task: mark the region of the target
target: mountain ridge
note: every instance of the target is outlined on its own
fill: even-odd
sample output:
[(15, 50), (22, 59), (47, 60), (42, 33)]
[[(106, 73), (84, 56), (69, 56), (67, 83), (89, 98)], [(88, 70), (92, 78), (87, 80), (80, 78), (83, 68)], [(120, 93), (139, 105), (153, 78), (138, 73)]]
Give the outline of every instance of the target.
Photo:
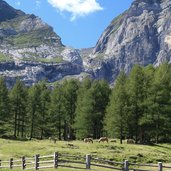
[[(79, 50), (63, 45), (61, 39), (53, 30), (53, 28), (44, 22), (38, 17), (33, 14), (25, 14), (24, 12), (15, 9), (2, 0), (0, 0), (0, 13), (3, 13), (4, 17), (0, 22), (0, 60), (5, 66), (5, 62), (7, 63), (6, 68), (3, 67), (1, 74), (10, 79), (14, 81), (17, 76), (27, 85), (31, 85), (43, 79), (45, 79), (50, 82), (59, 80), (60, 79), (67, 75), (71, 75), (80, 74), (83, 70), (82, 59), (79, 53)], [(12, 68), (14, 69), (8, 68), (9, 64), (14, 67)], [(51, 70), (50, 71), (49, 66), (51, 66)]]
[(17, 10), (10, 6), (9, 4), (2, 0), (0, 0), (0, 13), (1, 19), (0, 17), (0, 22), (8, 20), (16, 17), (22, 15), (26, 14), (20, 10)]
[[(112, 20), (99, 39), (94, 48), (76, 49), (63, 45), (60, 37), (54, 32), (52, 27), (45, 23), (38, 17), (32, 14), (27, 14), (10, 6), (5, 1), (0, 0), (0, 14), (4, 11), (6, 11), (2, 21), (0, 21), (0, 62), (12, 63), (9, 65), (14, 66), (13, 70), (3, 67), (1, 74), (12, 79), (12, 80), (19, 76), (26, 84), (30, 85), (44, 79), (50, 82), (54, 82), (67, 77), (82, 79), (88, 76), (94, 79), (104, 79), (111, 83), (113, 83), (121, 70), (123, 70), (128, 74), (135, 63), (144, 66), (151, 64), (157, 66), (165, 60), (171, 62), (171, 0), (135, 0), (129, 9)], [(50, 70), (50, 65), (52, 69)]]
[[(134, 64), (138, 64), (144, 66), (151, 64), (157, 66), (161, 63), (166, 60), (170, 63), (171, 53), (171, 26), (171, 1), (167, 0), (163, 1), (151, 0), (135, 0), (132, 4), (130, 8), (118, 17), (113, 20), (103, 33), (97, 43), (92, 53), (87, 61), (88, 65), (95, 66), (92, 72), (95, 73), (95, 77), (98, 78), (106, 77), (106, 73), (110, 73), (110, 76), (107, 78), (109, 82), (113, 82), (116, 78), (120, 71), (123, 70), (127, 73), (129, 72)], [(104, 58), (100, 61), (99, 63), (99, 58)]]

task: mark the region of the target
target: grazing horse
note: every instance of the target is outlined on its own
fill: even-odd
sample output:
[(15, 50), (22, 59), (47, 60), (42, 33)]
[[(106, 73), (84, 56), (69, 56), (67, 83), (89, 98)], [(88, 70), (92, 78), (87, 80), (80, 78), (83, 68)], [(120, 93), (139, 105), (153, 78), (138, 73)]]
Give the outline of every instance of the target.
[(85, 143), (89, 142), (93, 143), (93, 139), (91, 138), (84, 138), (84, 142), (87, 142)]
[(135, 144), (135, 141), (132, 139), (127, 139), (126, 142), (128, 144)]
[(50, 137), (49, 138), (50, 143), (51, 141), (55, 143), (56, 143), (57, 139), (58, 138)]
[(99, 144), (101, 142), (105, 142), (105, 140), (108, 144), (108, 138), (106, 137), (102, 137), (98, 140)]

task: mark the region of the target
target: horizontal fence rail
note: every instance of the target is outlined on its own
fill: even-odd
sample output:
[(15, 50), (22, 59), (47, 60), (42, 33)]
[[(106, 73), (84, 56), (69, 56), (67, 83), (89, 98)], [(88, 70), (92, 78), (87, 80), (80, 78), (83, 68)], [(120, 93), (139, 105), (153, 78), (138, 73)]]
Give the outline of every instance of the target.
[[(157, 171), (162, 171), (165, 169), (171, 169), (171, 166), (164, 166), (162, 162), (158, 162), (158, 164), (142, 164), (132, 163), (127, 160), (123, 162), (117, 162), (104, 159), (97, 158), (93, 158), (92, 156), (88, 154), (85, 156), (77, 156), (65, 154), (60, 154), (56, 152), (52, 155), (41, 156), (38, 154), (34, 155), (36, 156), (30, 157), (26, 157), (24, 156), (20, 159), (15, 159), (11, 158), (7, 161), (0, 160), (0, 169), (8, 168), (9, 169), (17, 168), (21, 168), (21, 170), (35, 170), (53, 168), (57, 169), (59, 167), (64, 167), (78, 169), (90, 169), (94, 167), (103, 169), (104, 168), (113, 170), (132, 171), (150, 171), (155, 169)], [(149, 167), (148, 168), (148, 169), (145, 168)]]

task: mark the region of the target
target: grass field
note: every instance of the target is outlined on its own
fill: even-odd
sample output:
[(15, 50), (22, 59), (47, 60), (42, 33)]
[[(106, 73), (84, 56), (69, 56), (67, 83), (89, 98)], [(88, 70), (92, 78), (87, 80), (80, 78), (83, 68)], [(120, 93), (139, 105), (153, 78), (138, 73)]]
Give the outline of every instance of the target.
[[(64, 141), (58, 141), (55, 143), (50, 142), (47, 140), (42, 140), (22, 141), (10, 140), (0, 139), (0, 160), (9, 160), (9, 158), (19, 159), (23, 156), (30, 157), (34, 156), (35, 154), (46, 155), (50, 155), (54, 153), (54, 152), (58, 152), (62, 154), (68, 154), (72, 155), (85, 156), (86, 154), (90, 154), (94, 157), (102, 158), (113, 161), (117, 161), (121, 162), (126, 159), (131, 162), (142, 163), (152, 163), (157, 164), (159, 161), (169, 165), (169, 161), (171, 167), (171, 144), (160, 144), (151, 146), (145, 145), (125, 144), (119, 144), (119, 141), (114, 143), (110, 142), (111, 143), (98, 143), (97, 141), (92, 144), (90, 143), (85, 143), (81, 141), (72, 141), (68, 142)], [(72, 171), (74, 169), (63, 168), (57, 170), (64, 171), (68, 171), (68, 170)], [(8, 171), (8, 169), (0, 169), (4, 171)], [(48, 169), (48, 171), (55, 170), (53, 169)], [(72, 143), (72, 146), (68, 145)], [(14, 169), (12, 170), (19, 171)]]

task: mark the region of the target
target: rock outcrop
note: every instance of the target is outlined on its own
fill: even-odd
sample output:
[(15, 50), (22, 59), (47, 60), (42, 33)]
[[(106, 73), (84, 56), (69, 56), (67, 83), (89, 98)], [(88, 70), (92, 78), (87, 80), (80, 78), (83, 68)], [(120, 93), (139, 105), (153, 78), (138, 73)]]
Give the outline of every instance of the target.
[(113, 83), (120, 71), (123, 70), (128, 74), (135, 63), (144, 66), (151, 64), (158, 66), (165, 60), (171, 62), (171, 0), (134, 0), (130, 8), (122, 14), (115, 18), (106, 29), (98, 41), (94, 48), (82, 49), (79, 50), (68, 47), (62, 44), (61, 39), (53, 30), (53, 28), (46, 24), (39, 18), (32, 14), (28, 15), (21, 11), (13, 8), (4, 1), (0, 0), (0, 74), (6, 77), (10, 84), (16, 77), (20, 77), (27, 85), (31, 85), (43, 79), (53, 82), (68, 77), (81, 79), (87, 76), (97, 79), (106, 79), (109, 83)]
[(130, 8), (122, 14), (113, 20), (109, 26), (106, 29), (98, 41), (92, 53), (86, 63), (88, 67), (88, 71), (93, 73), (95, 78), (99, 79), (102, 78), (106, 78), (109, 82), (113, 82), (118, 74), (122, 68), (127, 73), (129, 72), (134, 64), (139, 64), (143, 66), (150, 64), (152, 64), (156, 66), (166, 60), (171, 62), (171, 0), (135, 0), (132, 4)]
[(17, 77), (21, 78), (27, 85), (31, 85), (43, 79), (45, 79), (50, 82), (56, 81), (62, 78), (67, 75), (71, 75), (80, 74), (83, 70), (82, 59), (78, 51), (70, 47), (67, 47), (62, 44), (61, 39), (58, 35), (54, 32), (52, 27), (45, 23), (38, 17), (32, 14), (30, 15), (18, 10), (17, 10), (10, 6), (4, 1), (0, 0), (0, 63), (0, 74), (8, 78), (11, 78), (6, 80), (13, 80)]

